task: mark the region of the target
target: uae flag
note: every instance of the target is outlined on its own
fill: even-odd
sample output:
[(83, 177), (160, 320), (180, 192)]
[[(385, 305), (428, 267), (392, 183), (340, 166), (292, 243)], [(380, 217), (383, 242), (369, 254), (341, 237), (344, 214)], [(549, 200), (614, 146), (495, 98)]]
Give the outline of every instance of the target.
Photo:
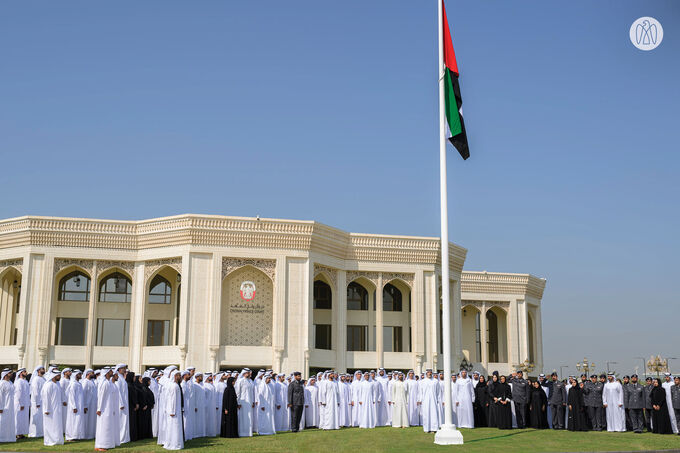
[(444, 82), (445, 112), (451, 136), (450, 135), (449, 140), (458, 151), (464, 160), (469, 157), (469, 148), (462, 113), (462, 101), (458, 79), (459, 73), (444, 5), (442, 0), (443, 34)]

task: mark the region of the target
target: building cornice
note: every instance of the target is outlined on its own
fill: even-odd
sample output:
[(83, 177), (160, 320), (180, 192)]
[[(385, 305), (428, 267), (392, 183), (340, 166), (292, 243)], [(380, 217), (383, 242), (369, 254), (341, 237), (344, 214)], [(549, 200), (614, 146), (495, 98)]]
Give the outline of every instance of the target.
[(465, 293), (502, 294), (514, 294), (528, 296), (541, 300), (542, 298), (546, 283), (545, 279), (528, 274), (501, 273), (487, 272), (463, 271), (461, 278), (461, 297), (465, 300)]
[[(128, 221), (30, 216), (0, 220), (0, 249), (24, 246), (36, 246), (90, 248), (121, 250), (140, 250), (183, 245), (259, 248), (307, 251), (313, 251), (341, 259), (365, 262), (384, 262), (418, 264), (439, 264), (440, 243), (438, 238), (409, 236), (349, 233), (317, 222), (292, 220), (188, 214), (137, 221)], [(462, 272), (467, 250), (455, 244), (450, 244), (450, 268), (455, 272)]]

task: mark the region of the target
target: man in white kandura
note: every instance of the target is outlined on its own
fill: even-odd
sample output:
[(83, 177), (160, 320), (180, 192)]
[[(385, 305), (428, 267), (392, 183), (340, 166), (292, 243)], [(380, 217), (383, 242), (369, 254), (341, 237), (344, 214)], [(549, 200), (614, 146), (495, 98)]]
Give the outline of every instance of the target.
[(405, 428), (409, 426), (408, 413), (407, 409), (409, 397), (409, 390), (407, 385), (404, 381), (404, 377), (403, 373), (399, 373), (398, 378), (391, 383), (391, 393), (390, 398), (392, 413), (392, 426), (396, 428)]
[(409, 426), (421, 426), (420, 417), (420, 411), (421, 407), (418, 403), (419, 392), (418, 387), (419, 382), (415, 378), (414, 370), (409, 370), (407, 378), (405, 382), (407, 388), (408, 398), (408, 408)]
[(129, 414), (129, 408), (128, 385), (125, 379), (127, 371), (127, 364), (118, 364), (115, 368), (115, 372), (117, 375), (117, 379), (115, 383), (120, 395), (121, 408), (120, 413), (120, 443), (123, 444), (130, 441)]
[(418, 404), (421, 408), (422, 425), (424, 432), (436, 432), (440, 426), (440, 412), (439, 408), (442, 399), (439, 382), (433, 378), (433, 374), (432, 369), (427, 369), (425, 378), (421, 379), (418, 383), (419, 387), (419, 393)]
[(98, 451), (105, 451), (116, 447), (120, 445), (120, 425), (121, 421), (120, 412), (123, 403), (120, 400), (120, 394), (116, 384), (118, 377), (118, 373), (109, 368), (102, 371), (104, 375), (97, 389), (97, 399), (96, 412), (97, 418), (95, 434), (95, 449)]
[(85, 410), (83, 393), (83, 389), (80, 380), (83, 373), (79, 370), (74, 370), (71, 376), (70, 383), (67, 389), (67, 413), (65, 431), (65, 437), (66, 441), (71, 441), (85, 438)]
[(15, 429), (17, 438), (25, 438), (29, 433), (29, 421), (30, 399), (30, 387), (27, 379), (27, 373), (25, 368), (21, 368), (16, 373), (16, 378), (14, 384), (14, 400), (15, 422)]
[(41, 409), (41, 390), (45, 383), (45, 379), (44, 376), (46, 371), (44, 366), (40, 365), (34, 369), (29, 382), (31, 406), (30, 410), (29, 433), (29, 437), (43, 437), (43, 412)]
[(14, 387), (11, 381), (12, 371), (7, 368), (0, 373), (0, 442), (16, 442), (14, 403)]
[(305, 388), (305, 427), (319, 427), (320, 421), (318, 393), (318, 388), (316, 384), (316, 379), (313, 375), (309, 380)]
[(332, 371), (327, 377), (326, 383), (322, 391), (319, 395), (319, 401), (321, 405), (321, 411), (324, 412), (324, 424), (318, 428), (326, 430), (332, 430), (339, 429), (339, 417), (340, 395), (340, 390), (337, 382), (335, 379), (335, 375)]
[(467, 370), (461, 370), (460, 375), (455, 384), (456, 388), (456, 397), (455, 401), (457, 418), (457, 426), (463, 428), (474, 428), (474, 416), (473, 405), (475, 398), (474, 386), (471, 379), (467, 375)]
[(97, 417), (96, 410), (98, 398), (97, 397), (97, 390), (96, 375), (92, 369), (87, 369), (84, 373), (84, 378), (80, 380), (83, 390), (83, 406), (86, 411), (84, 416), (85, 420), (84, 435), (84, 439), (94, 439), (96, 434)]
[(257, 394), (256, 399), (258, 411), (258, 435), (271, 435), (275, 434), (275, 407), (277, 403), (276, 390), (271, 379), (271, 374), (266, 373), (257, 386)]
[(44, 446), (64, 445), (64, 430), (62, 413), (65, 409), (62, 402), (63, 400), (59, 381), (62, 375), (57, 369), (47, 373), (46, 378), (46, 382), (42, 388), (41, 393), (41, 408), (43, 415), (43, 430)]
[(252, 437), (253, 433), (252, 428), (252, 410), (255, 406), (255, 393), (254, 386), (250, 378), (250, 369), (244, 368), (235, 384), (235, 390), (237, 399), (238, 415), (238, 425), (239, 437)]
[(377, 391), (373, 381), (370, 380), (370, 374), (366, 371), (359, 387), (358, 404), (359, 402), (359, 428), (376, 428), (376, 410), (375, 410)]
[(671, 426), (674, 434), (678, 434), (679, 432), (675, 414), (674, 407), (671, 396), (671, 389), (674, 384), (671, 373), (666, 372), (664, 375), (664, 381), (662, 385), (666, 393), (666, 397), (667, 405), (671, 422)]
[(167, 384), (165, 403), (165, 408), (164, 412), (167, 419), (165, 425), (166, 433), (164, 437), (164, 441), (163, 448), (170, 450), (178, 450), (184, 448), (183, 430), (182, 423), (182, 402), (180, 384), (181, 374), (176, 370), (171, 373), (170, 378)]
[(613, 373), (608, 373), (608, 381), (604, 386), (602, 395), (603, 401), (603, 405), (606, 411), (607, 431), (614, 432), (625, 432), (625, 411), (623, 405), (623, 389), (621, 384), (614, 379), (615, 377)]

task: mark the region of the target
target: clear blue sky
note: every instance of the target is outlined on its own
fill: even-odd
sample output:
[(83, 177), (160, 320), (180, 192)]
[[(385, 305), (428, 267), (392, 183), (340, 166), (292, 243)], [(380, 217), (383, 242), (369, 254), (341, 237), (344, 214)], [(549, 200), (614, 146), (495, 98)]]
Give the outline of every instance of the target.
[[(436, 2), (344, 1), (280, 1), (4, 2), (0, 6), (0, 219), (24, 214), (136, 219), (190, 212), (315, 220), (350, 231), (438, 236), (439, 230), (436, 56)], [(679, 145), (680, 2), (672, 1), (448, 2), (447, 7), (459, 64), (465, 116), (472, 157), (464, 163), (453, 149), (449, 155), (451, 239), (469, 249), (466, 269), (531, 273), (549, 279), (542, 310), (546, 371), (573, 364), (585, 356), (597, 362), (618, 361), (623, 372), (639, 363), (631, 357), (655, 353), (680, 357), (677, 328), (680, 315), (678, 280), (680, 213)], [(646, 15), (658, 18), (665, 30), (663, 43), (653, 52), (640, 52), (629, 42), (628, 31), (633, 20)]]

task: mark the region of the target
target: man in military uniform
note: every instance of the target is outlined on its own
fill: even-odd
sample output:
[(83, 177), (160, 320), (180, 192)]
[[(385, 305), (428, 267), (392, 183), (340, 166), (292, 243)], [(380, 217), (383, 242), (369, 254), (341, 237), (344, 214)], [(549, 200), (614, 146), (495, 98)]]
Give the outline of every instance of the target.
[(678, 425), (679, 434), (680, 436), (680, 376), (675, 376), (674, 381), (674, 385), (670, 388), (671, 392), (672, 410), (674, 411), (677, 427)]
[(526, 428), (527, 414), (527, 405), (530, 391), (529, 384), (526, 379), (523, 378), (523, 370), (518, 370), (515, 375), (510, 381), (512, 385), (512, 399), (514, 403), (517, 426), (520, 430)]
[(633, 374), (631, 377), (630, 382), (624, 389), (624, 406), (626, 410), (627, 420), (630, 420), (631, 430), (636, 433), (642, 433), (644, 425), (643, 410), (645, 403), (645, 394), (644, 387), (639, 384), (637, 374)]
[(626, 375), (623, 378), (622, 386), (625, 416), (625, 421), (626, 431), (632, 431), (632, 424), (630, 418), (629, 409), (627, 404), (628, 398), (628, 388), (630, 384), (630, 377)]
[(604, 427), (602, 423), (603, 403), (602, 398), (603, 386), (602, 382), (598, 382), (597, 375), (593, 374), (590, 378), (590, 381), (584, 384), (584, 401), (588, 411), (588, 417), (593, 430), (598, 431), (602, 431)]
[(287, 398), (288, 402), (287, 407), (291, 409), (292, 421), (291, 432), (298, 432), (299, 430), (301, 420), (305, 401), (304, 394), (304, 385), (302, 384), (300, 372), (294, 372), (294, 380), (289, 384), (287, 392), (288, 393)]
[(651, 392), (653, 388), (653, 382), (651, 377), (646, 377), (646, 384), (644, 388), (645, 408), (645, 424), (648, 432), (652, 432), (651, 422), (652, 416), (653, 406), (651, 400)]
[(552, 380), (552, 390), (548, 399), (552, 414), (552, 429), (565, 429), (565, 408), (567, 404), (567, 394), (564, 382), (558, 380), (558, 376), (556, 372), (553, 372), (551, 376)]
[[(606, 409), (605, 411), (603, 406), (602, 409), (600, 413), (600, 425), (602, 428), (602, 430), (607, 430), (607, 426)], [(602, 386), (603, 390), (605, 385), (607, 381), (607, 375), (603, 373), (599, 375), (599, 382)]]

